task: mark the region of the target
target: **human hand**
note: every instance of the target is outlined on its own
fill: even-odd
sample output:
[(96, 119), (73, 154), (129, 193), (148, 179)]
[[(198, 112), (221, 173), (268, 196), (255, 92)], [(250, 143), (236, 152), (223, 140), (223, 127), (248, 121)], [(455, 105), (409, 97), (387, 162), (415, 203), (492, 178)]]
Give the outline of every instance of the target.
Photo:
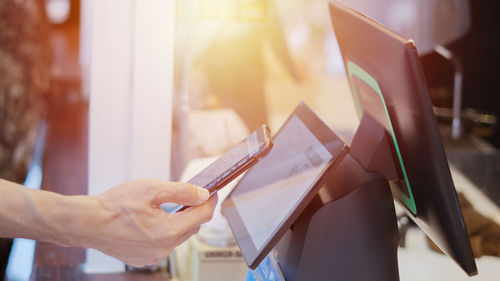
[[(96, 200), (98, 207), (95, 211), (96, 221), (87, 223), (95, 225), (84, 231), (84, 237), (79, 237), (80, 241), (84, 241), (84, 247), (95, 248), (130, 265), (138, 267), (157, 262), (160, 258), (165, 258), (174, 248), (194, 234), (198, 232), (201, 224), (211, 220), (217, 201), (217, 195), (212, 196), (209, 200), (209, 194), (207, 190), (187, 183), (173, 182), (164, 182), (159, 180), (143, 179), (125, 183), (111, 189), (99, 195), (89, 197)], [(171, 202), (193, 207), (180, 212), (168, 214), (158, 207), (164, 202)]]

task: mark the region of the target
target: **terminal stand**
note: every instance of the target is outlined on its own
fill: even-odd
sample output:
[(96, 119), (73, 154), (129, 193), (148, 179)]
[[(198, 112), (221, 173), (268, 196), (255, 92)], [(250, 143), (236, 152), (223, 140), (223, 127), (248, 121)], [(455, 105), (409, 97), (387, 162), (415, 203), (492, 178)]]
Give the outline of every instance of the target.
[(387, 158), (387, 153), (391, 153), (391, 143), (383, 128), (366, 114), (356, 133), (349, 153), (334, 170), (330, 170), (317, 195), (276, 246), (273, 251), (281, 271), (286, 281), (335, 280), (350, 281), (369, 280), (392, 281), (399, 280), (397, 257), (397, 250), (399, 237), (393, 199), (390, 188), (385, 176), (394, 172)]

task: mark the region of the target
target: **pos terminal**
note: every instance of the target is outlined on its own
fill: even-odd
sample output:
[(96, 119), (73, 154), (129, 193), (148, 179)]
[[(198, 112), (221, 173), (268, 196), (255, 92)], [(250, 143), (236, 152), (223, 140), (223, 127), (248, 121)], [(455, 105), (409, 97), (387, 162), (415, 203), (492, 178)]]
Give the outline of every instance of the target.
[(354, 101), (361, 121), (349, 148), (303, 103), (298, 106), (274, 138), (274, 147), (264, 159), (248, 171), (223, 204), (223, 210), (249, 267), (255, 269), (270, 252), (285, 281), (330, 280), (373, 280), (388, 281), (399, 280), (397, 250), (399, 237), (393, 200), (402, 206), (406, 213), (432, 240), (443, 252), (451, 258), (469, 275), (477, 275), (477, 269), (436, 121), (414, 43), (400, 36), (374, 21), (333, 0), (329, 7), (332, 21), (342, 54)]
[[(342, 280), (369, 280), (374, 276), (379, 276), (381, 280), (398, 280), (396, 251), (398, 242), (398, 233), (392, 196), (387, 181), (376, 173), (366, 172), (362, 165), (353, 156), (362, 146), (349, 149), (309, 108), (305, 103), (300, 103), (289, 118), (275, 136), (273, 149), (242, 178), (234, 190), (223, 203), (222, 207), (248, 266), (254, 270), (271, 251), (280, 271), (286, 281), (303, 280), (331, 280), (332, 275)], [(364, 270), (352, 270), (353, 265), (363, 265)], [(354, 139), (367, 138), (359, 131)]]

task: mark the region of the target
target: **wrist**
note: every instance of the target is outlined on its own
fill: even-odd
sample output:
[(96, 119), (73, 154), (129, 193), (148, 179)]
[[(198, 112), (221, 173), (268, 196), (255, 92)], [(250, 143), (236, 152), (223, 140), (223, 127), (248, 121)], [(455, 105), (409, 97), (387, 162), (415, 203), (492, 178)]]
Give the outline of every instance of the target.
[(105, 229), (107, 226), (109, 221), (114, 215), (103, 203), (100, 196), (75, 196), (72, 198), (73, 204), (77, 206), (73, 215), (73, 225), (69, 229), (70, 232), (68, 236), (71, 245), (86, 248), (96, 248), (97, 240), (106, 239), (105, 234), (106, 233)]
[(82, 196), (64, 196), (66, 197), (60, 209), (55, 211), (58, 217), (54, 220), (55, 224), (55, 232), (58, 237), (55, 237), (56, 243), (65, 246), (89, 248), (93, 248), (94, 240), (100, 238), (103, 226), (105, 222), (110, 215), (108, 211), (104, 208), (102, 203), (98, 196)]

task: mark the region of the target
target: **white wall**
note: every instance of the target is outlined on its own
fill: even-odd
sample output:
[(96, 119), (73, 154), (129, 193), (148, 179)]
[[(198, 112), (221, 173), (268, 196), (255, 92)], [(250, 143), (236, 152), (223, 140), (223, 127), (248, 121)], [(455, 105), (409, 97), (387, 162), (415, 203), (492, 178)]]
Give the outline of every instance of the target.
[[(89, 119), (89, 167), (88, 194), (99, 194), (112, 187), (126, 181), (137, 178), (150, 177), (169, 180), (170, 173), (171, 120), (172, 110), (174, 27), (175, 1), (149, 0), (86, 0), (82, 8), (82, 25), (87, 27), (82, 36), (82, 45), (88, 61), (90, 102)], [(96, 251), (88, 250), (86, 270), (95, 272), (123, 271), (123, 264)]]

